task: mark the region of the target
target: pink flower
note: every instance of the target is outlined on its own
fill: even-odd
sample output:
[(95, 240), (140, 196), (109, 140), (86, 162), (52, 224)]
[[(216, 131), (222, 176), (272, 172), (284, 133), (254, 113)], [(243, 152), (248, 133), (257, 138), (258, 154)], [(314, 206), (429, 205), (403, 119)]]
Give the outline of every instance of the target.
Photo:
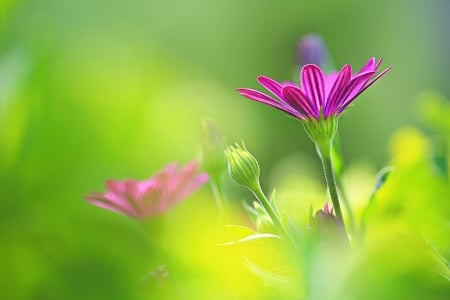
[(260, 85), (270, 92), (273, 96), (252, 89), (244, 88), (238, 88), (237, 91), (243, 96), (251, 100), (271, 106), (292, 116), (302, 121), (313, 119), (319, 120), (322, 116), (326, 119), (330, 117), (338, 117), (355, 99), (358, 96), (391, 69), (391, 66), (385, 69), (377, 75), (376, 74), (382, 60), (375, 61), (375, 58), (370, 58), (362, 68), (357, 72), (353, 72), (351, 66), (346, 63), (338, 73), (333, 72), (325, 75), (318, 65), (308, 64), (302, 67), (300, 74), (300, 86), (290, 82), (281, 83), (265, 76), (258, 76), (257, 79)]
[(108, 180), (106, 183), (107, 192), (103, 194), (95, 192), (85, 196), (85, 200), (96, 206), (123, 214), (136, 219), (146, 218), (163, 213), (176, 203), (182, 200), (205, 183), (208, 178), (207, 173), (197, 173), (198, 164), (195, 160), (178, 169), (175, 163), (170, 164), (154, 176), (144, 181), (128, 180), (120, 181)]

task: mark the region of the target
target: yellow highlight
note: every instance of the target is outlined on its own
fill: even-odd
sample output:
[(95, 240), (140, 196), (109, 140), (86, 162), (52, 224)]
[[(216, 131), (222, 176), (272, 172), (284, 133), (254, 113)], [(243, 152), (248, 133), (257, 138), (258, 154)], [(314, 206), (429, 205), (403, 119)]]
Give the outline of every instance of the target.
[(423, 159), (429, 152), (429, 145), (426, 139), (423, 134), (416, 129), (411, 127), (407, 127), (399, 130), (392, 136), (389, 147), (390, 152), (392, 159), (392, 163), (396, 166), (407, 166), (412, 165)]

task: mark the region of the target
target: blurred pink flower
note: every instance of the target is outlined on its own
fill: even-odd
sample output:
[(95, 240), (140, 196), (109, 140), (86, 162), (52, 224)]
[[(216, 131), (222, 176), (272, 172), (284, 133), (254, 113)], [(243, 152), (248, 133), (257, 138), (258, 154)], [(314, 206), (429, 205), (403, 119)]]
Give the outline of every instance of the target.
[(208, 179), (207, 173), (197, 173), (198, 164), (195, 160), (178, 169), (177, 164), (173, 163), (168, 165), (162, 170), (152, 177), (144, 181), (128, 180), (120, 181), (108, 180), (106, 183), (107, 192), (102, 194), (95, 192), (85, 196), (85, 200), (96, 206), (123, 214), (136, 219), (142, 219), (161, 214), (168, 210), (174, 204), (182, 200), (205, 183)]

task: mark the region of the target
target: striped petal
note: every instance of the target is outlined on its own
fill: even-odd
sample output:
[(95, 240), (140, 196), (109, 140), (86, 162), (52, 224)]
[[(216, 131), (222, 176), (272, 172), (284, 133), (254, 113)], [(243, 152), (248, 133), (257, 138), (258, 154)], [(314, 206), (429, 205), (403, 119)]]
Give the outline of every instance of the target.
[(164, 169), (154, 176), (144, 181), (127, 180), (123, 181), (116, 181), (110, 180), (106, 182), (107, 191), (103, 194), (97, 193), (92, 193), (84, 197), (87, 201), (96, 206), (116, 212), (136, 219), (147, 218), (164, 212), (174, 204), (186, 197), (202, 185), (208, 178), (207, 173), (197, 173), (198, 162), (193, 161), (180, 169), (179, 170), (176, 164), (170, 164)]
[(357, 73), (358, 74), (359, 74), (371, 71), (375, 71), (377, 69), (378, 65), (377, 63), (376, 65), (376, 59), (373, 57), (371, 57), (365, 64)]
[(282, 98), (282, 92), (281, 94), (282, 86), (282, 85), (276, 81), (268, 77), (264, 76), (259, 76), (258, 75), (257, 80), (261, 86), (262, 86), (268, 90), (275, 96), (279, 98)]
[(104, 195), (104, 198), (128, 211), (129, 215), (133, 215), (138, 216), (139, 214), (139, 205), (136, 199), (134, 199), (130, 194), (138, 191), (130, 186), (135, 185), (135, 182), (128, 180), (122, 181), (108, 180), (105, 185), (106, 185), (107, 191)]
[(387, 68), (381, 72), (374, 78), (366, 83), (363, 88), (361, 88), (359, 92), (354, 96), (354, 98), (358, 96), (374, 83), (376, 81), (384, 75), (393, 68), (391, 67), (389, 67)]
[(300, 81), (301, 79), (302, 88), (305, 93), (315, 104), (315, 110), (318, 112), (325, 102), (324, 74), (318, 66), (314, 65), (305, 65), (301, 71), (301, 76)]
[(327, 117), (331, 115), (335, 114), (339, 101), (342, 97), (351, 79), (352, 71), (351, 67), (347, 64), (342, 68), (336, 77), (327, 99), (324, 110), (324, 116)]
[(128, 207), (124, 207), (118, 203), (108, 198), (101, 194), (97, 193), (92, 193), (92, 194), (85, 196), (85, 200), (93, 205), (125, 215), (126, 215), (133, 218), (138, 218), (139, 216), (136, 212)]
[(327, 99), (335, 82), (338, 75), (339, 74), (335, 72), (331, 72), (326, 75), (325, 76), (324, 82), (325, 84), (325, 105), (327, 101)]
[(258, 91), (252, 89), (242, 88), (238, 88), (237, 91), (243, 96), (251, 100), (265, 104), (271, 106), (288, 114), (296, 118), (300, 118), (301, 116), (296, 110), (292, 108), (282, 104), (274, 99)]
[(304, 117), (301, 119), (306, 119), (310, 117), (318, 118), (318, 110), (316, 110), (315, 105), (311, 101), (298, 87), (294, 86), (286, 86), (282, 89), (282, 93), (287, 102), (300, 112)]
[(351, 79), (344, 92), (336, 104), (336, 113), (341, 113), (352, 101), (375, 73), (375, 71), (370, 72), (362, 73), (358, 75)]

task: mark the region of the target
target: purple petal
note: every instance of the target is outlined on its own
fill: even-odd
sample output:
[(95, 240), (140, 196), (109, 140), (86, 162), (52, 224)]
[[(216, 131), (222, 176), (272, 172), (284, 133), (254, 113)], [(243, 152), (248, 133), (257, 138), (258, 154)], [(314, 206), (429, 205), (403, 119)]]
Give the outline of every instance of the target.
[(252, 89), (242, 88), (238, 88), (237, 91), (243, 96), (251, 100), (252, 100), (271, 106), (288, 114), (296, 118), (300, 118), (301, 116), (298, 112), (291, 108), (285, 105), (281, 104), (272, 98), (258, 91)]
[(362, 89), (361, 87), (360, 91), (353, 97), (357, 97), (358, 96), (374, 83), (376, 81), (384, 75), (390, 70), (393, 68), (391, 67), (389, 67), (387, 68), (381, 72), (374, 78), (368, 82), (366, 84)]
[(349, 104), (358, 95), (361, 90), (375, 73), (375, 71), (371, 71), (373, 72), (368, 72), (359, 74), (350, 80), (344, 92), (336, 104), (336, 113), (341, 113)]
[(377, 70), (381, 64), (383, 60), (383, 58), (380, 58), (376, 64), (375, 66), (375, 70)]
[(325, 86), (325, 100), (327, 99), (329, 94), (330, 94), (331, 89), (333, 86), (337, 77), (338, 73), (336, 72), (331, 72), (326, 75), (325, 76), (324, 80)]
[(362, 68), (358, 71), (356, 75), (358, 74), (365, 73), (371, 71), (375, 71), (378, 66), (376, 66), (375, 61), (376, 63), (376, 59), (373, 57), (371, 57)]
[(258, 75), (257, 80), (262, 86), (268, 90), (275, 96), (279, 98), (282, 98), (282, 92), (281, 94), (282, 86), (282, 85), (276, 81), (268, 77), (264, 76), (259, 76)]
[(340, 99), (341, 99), (348, 85), (351, 78), (352, 72), (351, 65), (345, 64), (336, 77), (334, 83), (328, 96), (326, 102), (324, 110), (324, 116), (327, 117), (335, 113)]
[(285, 86), (282, 90), (283, 96), (289, 104), (299, 111), (302, 115), (302, 119), (308, 119), (306, 118), (311, 117), (318, 118), (318, 112), (315, 107), (315, 106), (311, 101), (298, 87), (294, 86)]
[(301, 73), (301, 80), (302, 88), (305, 92), (309, 99), (311, 99), (315, 104), (315, 109), (318, 113), (323, 106), (325, 102), (324, 74), (318, 66), (309, 64), (311, 65), (306, 65), (302, 68)]
[(260, 92), (256, 90), (245, 88), (238, 88), (237, 91), (243, 96), (251, 100), (252, 100), (264, 103), (270, 105), (274, 104), (279, 106), (279, 102), (263, 93)]

